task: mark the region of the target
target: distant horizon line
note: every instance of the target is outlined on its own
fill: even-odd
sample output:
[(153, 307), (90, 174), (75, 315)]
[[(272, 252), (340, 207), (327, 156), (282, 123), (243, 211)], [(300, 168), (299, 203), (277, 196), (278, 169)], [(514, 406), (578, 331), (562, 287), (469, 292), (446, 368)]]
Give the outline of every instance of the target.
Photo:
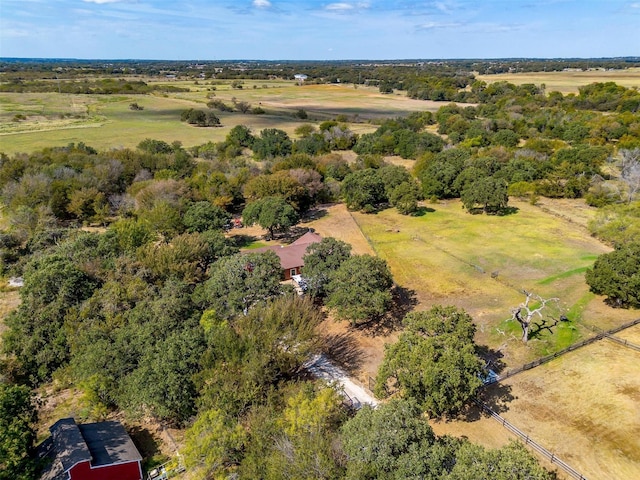
[(269, 63), (286, 62), (290, 63), (297, 62), (327, 62), (331, 63), (338, 62), (431, 62), (454, 61), (595, 61), (620, 60), (640, 62), (640, 56), (614, 56), (612, 57), (461, 57), (439, 58), (405, 58), (369, 59), (365, 58), (341, 59), (252, 59), (248, 58), (210, 59), (184, 59), (140, 58), (87, 58), (65, 57), (0, 57), (0, 61), (12, 61), (16, 62), (23, 61), (46, 61), (51, 62), (55, 61), (68, 62), (140, 62), (205, 62), (209, 63), (226, 62), (262, 62)]

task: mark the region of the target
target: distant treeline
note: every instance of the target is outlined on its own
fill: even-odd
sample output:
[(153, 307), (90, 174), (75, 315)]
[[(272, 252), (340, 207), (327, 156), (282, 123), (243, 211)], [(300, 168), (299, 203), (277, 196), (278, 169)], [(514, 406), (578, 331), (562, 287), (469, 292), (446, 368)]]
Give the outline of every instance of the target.
[(233, 78), (267, 79), (275, 77), (292, 79), (296, 73), (306, 74), (310, 81), (332, 82), (339, 81), (347, 83), (364, 84), (370, 79), (382, 80), (391, 73), (399, 76), (418, 75), (427, 73), (451, 76), (468, 75), (471, 71), (484, 74), (516, 72), (561, 71), (567, 69), (623, 69), (640, 66), (640, 57), (622, 57), (618, 58), (575, 59), (438, 59), (315, 61), (261, 61), (239, 60), (215, 61), (123, 60), (28, 59), (0, 59), (0, 71), (9, 79), (17, 76), (21, 78), (56, 78), (56, 75), (64, 78), (83, 77), (89, 75), (124, 75), (131, 74), (152, 76), (171, 74), (188, 77), (197, 77), (204, 73), (207, 79), (214, 75), (218, 78), (228, 79)]
[[(504, 81), (490, 84), (476, 79), (474, 72), (532, 71), (599, 68), (624, 68), (640, 65), (640, 58), (623, 59), (565, 60), (498, 60), (471, 61), (463, 60), (441, 61), (347, 62), (208, 62), (204, 63), (164, 62), (75, 63), (71, 61), (0, 62), (0, 68), (6, 81), (0, 84), (0, 92), (55, 92), (79, 94), (146, 94), (154, 91), (169, 92), (187, 91), (187, 89), (169, 85), (150, 85), (139, 79), (125, 78), (128, 74), (206, 79), (237, 82), (241, 79), (265, 80), (274, 78), (291, 79), (299, 72), (307, 75), (306, 83), (348, 83), (378, 86), (383, 94), (403, 89), (411, 99), (488, 104), (496, 104), (511, 101), (536, 105), (540, 107), (560, 106), (585, 110), (637, 112), (640, 107), (640, 94), (637, 89), (620, 86), (612, 82), (596, 83), (579, 88), (579, 95), (562, 96), (559, 92), (546, 92), (543, 85), (526, 84), (518, 86)], [(118, 75), (118, 78), (88, 79), (87, 75)]]
[(136, 80), (112, 79), (65, 81), (39, 80), (24, 80), (15, 78), (6, 83), (0, 84), (0, 92), (29, 93), (55, 92), (71, 94), (147, 94), (153, 92), (180, 92), (189, 91), (187, 89), (169, 85), (149, 85), (143, 81)]

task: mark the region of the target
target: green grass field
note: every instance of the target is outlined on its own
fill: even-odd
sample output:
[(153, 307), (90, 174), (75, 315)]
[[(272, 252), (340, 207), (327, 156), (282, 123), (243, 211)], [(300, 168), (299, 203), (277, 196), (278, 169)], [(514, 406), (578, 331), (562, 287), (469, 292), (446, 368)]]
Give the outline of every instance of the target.
[[(590, 324), (609, 326), (633, 318), (633, 311), (609, 311), (606, 322), (601, 321), (602, 299), (589, 293), (584, 280), (584, 271), (594, 263), (596, 256), (610, 249), (588, 235), (582, 227), (550, 214), (525, 202), (511, 202), (518, 210), (515, 214), (503, 216), (469, 215), (457, 200), (427, 205), (428, 211), (419, 217), (401, 216), (392, 208), (373, 215), (355, 213), (354, 217), (378, 255), (388, 261), (396, 283), (414, 292), (420, 308), (427, 308), (434, 304), (452, 304), (463, 308), (471, 314), (478, 326), (478, 341), (493, 348), (504, 348), (505, 362), (513, 366), (564, 347), (591, 333), (583, 325)], [(547, 298), (559, 297), (559, 307), (553, 314), (566, 313), (572, 322), (555, 327), (553, 335), (546, 331), (530, 340), (528, 348), (521, 345), (519, 324), (509, 321), (510, 310), (524, 300), (523, 288)]]
[[(254, 82), (246, 81), (242, 89), (232, 89), (230, 84), (196, 84), (192, 82), (175, 82), (171, 85), (190, 88), (190, 92), (181, 92), (164, 95), (76, 95), (52, 93), (32, 94), (0, 93), (0, 151), (5, 153), (28, 152), (47, 147), (82, 142), (98, 149), (133, 147), (147, 137), (168, 142), (179, 141), (186, 147), (224, 139), (231, 128), (240, 124), (248, 126), (257, 133), (264, 128), (279, 128), (294, 136), (294, 130), (304, 122), (292, 116), (297, 110), (304, 109), (309, 117), (307, 121), (315, 124), (341, 115), (346, 117), (353, 132), (361, 134), (374, 131), (376, 127), (372, 120), (400, 116), (412, 111), (437, 110), (441, 103), (408, 99), (403, 93), (383, 95), (373, 88), (362, 87), (356, 88), (351, 85), (311, 85), (299, 86), (292, 82)], [(206, 108), (207, 96), (213, 96), (231, 106), (234, 100), (247, 102), (266, 111), (265, 115), (217, 112), (222, 124), (221, 128), (198, 128), (179, 121), (181, 112), (188, 108)], [(135, 112), (128, 107), (134, 101), (145, 109)]]

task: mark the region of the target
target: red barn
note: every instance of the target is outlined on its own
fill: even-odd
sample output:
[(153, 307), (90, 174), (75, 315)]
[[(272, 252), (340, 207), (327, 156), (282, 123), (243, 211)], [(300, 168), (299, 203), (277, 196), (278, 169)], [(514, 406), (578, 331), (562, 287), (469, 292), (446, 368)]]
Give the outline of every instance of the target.
[(49, 440), (47, 457), (52, 460), (42, 475), (41, 480), (142, 480), (141, 456), (123, 426), (119, 422), (111, 421), (97, 423), (78, 425), (73, 418), (66, 418), (58, 421), (50, 428), (51, 436)]

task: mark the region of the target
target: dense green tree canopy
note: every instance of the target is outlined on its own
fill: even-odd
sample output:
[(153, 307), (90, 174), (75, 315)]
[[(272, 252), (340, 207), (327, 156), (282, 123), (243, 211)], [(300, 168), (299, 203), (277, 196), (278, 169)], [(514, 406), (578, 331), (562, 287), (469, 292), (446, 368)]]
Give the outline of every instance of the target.
[(286, 132), (279, 129), (271, 128), (262, 130), (259, 136), (254, 139), (251, 146), (254, 153), (258, 159), (264, 159), (289, 155), (292, 151), (292, 147), (293, 143)]
[(341, 432), (344, 452), (347, 457), (346, 478), (352, 480), (369, 480), (374, 479), (397, 480), (413, 479), (430, 480), (554, 480), (557, 474), (544, 470), (522, 444), (514, 441), (499, 449), (486, 449), (462, 439), (435, 436), (428, 422), (415, 402), (399, 399), (393, 399), (375, 409), (365, 407), (343, 425)]
[(200, 303), (207, 308), (213, 308), (221, 318), (230, 318), (238, 314), (247, 313), (251, 307), (281, 293), (280, 280), (282, 275), (281, 271), (280, 260), (276, 254), (270, 251), (265, 253), (256, 253), (238, 254), (220, 259), (211, 267), (210, 278), (203, 284), (199, 288), (197, 297)]
[(558, 478), (555, 472), (546, 471), (531, 453), (520, 442), (513, 441), (499, 449), (487, 449), (469, 442), (464, 442), (456, 452), (455, 463), (450, 472), (442, 478), (449, 480), (554, 480)]
[(636, 308), (640, 307), (640, 243), (636, 241), (620, 246), (612, 252), (599, 256), (592, 269), (587, 270), (586, 281), (593, 293), (607, 296), (609, 301), (615, 305)]
[(33, 259), (25, 268), (24, 275), (25, 284), (21, 291), (21, 305), (5, 319), (9, 329), (4, 336), (2, 346), (5, 351), (15, 356), (24, 374), (28, 375), (34, 383), (38, 383), (49, 379), (54, 370), (65, 364), (69, 357), (69, 341), (64, 325), (65, 317), (69, 309), (76, 306), (89, 297), (98, 286), (98, 281), (79, 268), (69, 257), (56, 253)]
[(324, 296), (326, 286), (331, 280), (333, 274), (342, 264), (346, 260), (351, 257), (351, 245), (331, 237), (325, 237), (319, 243), (315, 243), (308, 246), (303, 257), (304, 265), (303, 275), (308, 287), (309, 293), (313, 296)]
[[(308, 190), (290, 173), (295, 170), (285, 169), (287, 170), (278, 170), (274, 173), (261, 175), (254, 177), (247, 182), (244, 188), (244, 195), (249, 203), (269, 197), (280, 197), (285, 200), (299, 212), (307, 210), (310, 204), (311, 200)], [(283, 162), (279, 162), (275, 166), (277, 170)]]
[(467, 183), (461, 192), (461, 200), (467, 211), (471, 212), (480, 205), (484, 213), (498, 212), (506, 207), (508, 202), (507, 183), (500, 179), (493, 177), (480, 177), (473, 181)]
[(249, 204), (245, 208), (242, 215), (244, 223), (251, 225), (256, 223), (269, 231), (270, 238), (273, 238), (276, 232), (281, 232), (285, 231), (297, 223), (299, 218), (294, 208), (281, 197), (265, 197)]
[(327, 295), (327, 305), (335, 310), (338, 317), (347, 320), (354, 324), (375, 319), (383, 315), (386, 311), (392, 300), (391, 290), (393, 279), (386, 262), (382, 259), (368, 255), (360, 255), (351, 257), (342, 262), (339, 268), (335, 271), (326, 287)]
[(322, 318), (312, 303), (293, 294), (279, 295), (265, 302), (256, 305), (245, 315), (241, 314), (226, 320), (213, 309), (205, 311), (200, 322), (204, 329), (207, 342), (207, 349), (202, 360), (203, 371), (197, 376), (201, 384), (201, 404), (207, 408), (224, 407), (228, 415), (237, 415), (245, 412), (251, 406), (268, 400), (269, 392), (282, 381), (294, 377), (302, 368), (309, 355), (317, 352), (319, 344), (315, 329)]
[[(355, 480), (376, 479), (403, 479), (422, 478), (433, 479), (438, 478), (443, 469), (443, 464), (449, 463), (446, 458), (447, 452), (442, 452), (434, 446), (436, 438), (429, 424), (421, 415), (421, 411), (415, 402), (394, 399), (376, 409), (365, 406), (356, 415), (343, 426), (342, 433), (343, 448), (348, 457), (346, 478)], [(445, 459), (439, 456), (445, 453)]]
[(398, 212), (404, 215), (412, 214), (418, 210), (418, 202), (422, 197), (422, 193), (419, 186), (415, 180), (411, 179), (398, 185), (390, 192), (389, 199), (391, 205), (397, 208)]
[(209, 230), (221, 230), (227, 227), (232, 217), (230, 214), (221, 208), (205, 200), (200, 202), (196, 202), (189, 207), (185, 212), (183, 219), (184, 224), (188, 232), (203, 232)]
[(471, 317), (463, 311), (450, 307), (437, 306), (426, 312), (413, 312), (407, 315), (404, 320), (405, 330), (395, 344), (386, 346), (384, 359), (376, 380), (376, 394), (383, 396), (389, 395), (389, 380), (395, 381), (395, 386), (400, 389), (405, 396), (415, 399), (429, 415), (437, 416), (457, 413), (468, 403), (482, 384), (483, 363), (477, 355), (473, 337), (475, 330)]
[(386, 202), (385, 185), (375, 169), (371, 168), (367, 168), (347, 175), (342, 182), (342, 195), (348, 208), (356, 210), (374, 211), (381, 203)]
[(34, 480), (35, 476), (35, 463), (31, 456), (36, 437), (35, 426), (37, 414), (30, 389), (25, 386), (11, 385), (2, 381), (0, 385), (0, 478), (8, 480)]

